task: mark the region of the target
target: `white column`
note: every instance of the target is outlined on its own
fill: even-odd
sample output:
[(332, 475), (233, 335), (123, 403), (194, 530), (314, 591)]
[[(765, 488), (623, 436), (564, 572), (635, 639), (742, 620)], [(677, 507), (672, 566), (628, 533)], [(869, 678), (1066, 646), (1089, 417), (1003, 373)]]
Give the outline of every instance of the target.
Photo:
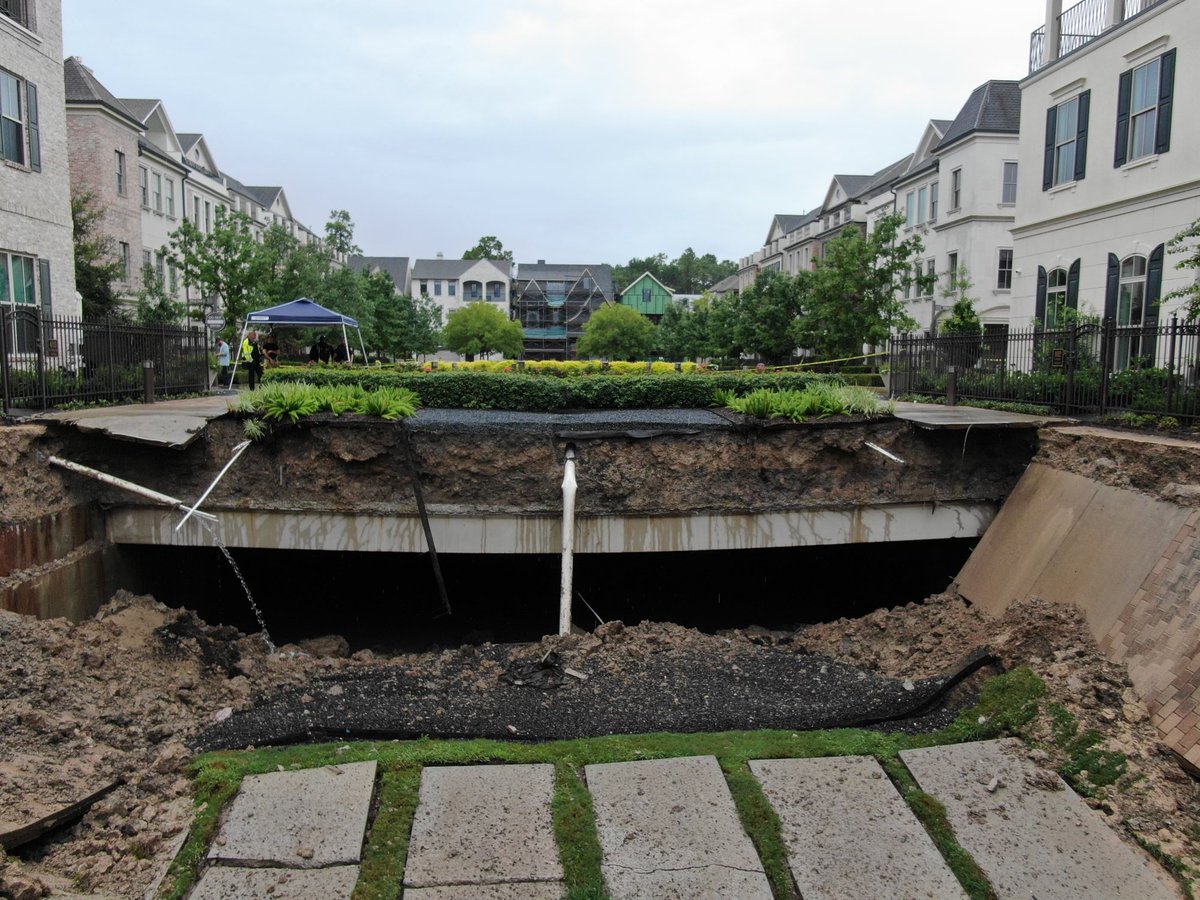
[(1045, 63), (1047, 64), (1057, 59), (1060, 54), (1060, 19), (1062, 11), (1062, 0), (1046, 0), (1046, 34)]
[(1125, 0), (1108, 0), (1106, 7), (1104, 28), (1107, 30), (1119, 24), (1124, 20)]

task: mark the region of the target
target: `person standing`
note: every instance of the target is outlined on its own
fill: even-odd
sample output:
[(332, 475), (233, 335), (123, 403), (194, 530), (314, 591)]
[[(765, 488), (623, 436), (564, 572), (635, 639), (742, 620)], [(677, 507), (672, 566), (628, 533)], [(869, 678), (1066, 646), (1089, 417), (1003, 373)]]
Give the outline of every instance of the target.
[(264, 354), (258, 339), (257, 331), (251, 331), (244, 339), (241, 350), (241, 355), (246, 361), (249, 388), (252, 391), (257, 389), (257, 385), (263, 374), (263, 364)]
[(217, 363), (220, 373), (220, 383), (222, 387), (228, 387), (229, 379), (229, 372), (231, 357), (231, 353), (229, 345), (222, 337), (218, 336), (216, 349)]

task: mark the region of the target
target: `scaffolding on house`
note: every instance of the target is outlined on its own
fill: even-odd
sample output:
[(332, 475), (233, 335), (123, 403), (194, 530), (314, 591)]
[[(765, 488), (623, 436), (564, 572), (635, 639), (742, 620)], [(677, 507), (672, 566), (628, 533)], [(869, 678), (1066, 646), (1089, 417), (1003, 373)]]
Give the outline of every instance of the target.
[(524, 332), (524, 358), (536, 360), (575, 358), (577, 344), (592, 313), (611, 298), (606, 295), (589, 268), (585, 267), (573, 280), (549, 278), (518, 279), (513, 305)]

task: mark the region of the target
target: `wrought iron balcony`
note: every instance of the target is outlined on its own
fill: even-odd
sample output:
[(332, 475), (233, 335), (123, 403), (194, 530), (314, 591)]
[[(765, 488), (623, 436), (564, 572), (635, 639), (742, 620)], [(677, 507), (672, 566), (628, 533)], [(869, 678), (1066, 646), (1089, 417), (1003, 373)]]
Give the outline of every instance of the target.
[(1079, 49), (1108, 29), (1131, 19), (1163, 0), (1082, 0), (1058, 14), (1053, 23), (1054, 27), (1048, 36), (1046, 24), (1031, 33), (1029, 69), (1030, 75), (1053, 61)]

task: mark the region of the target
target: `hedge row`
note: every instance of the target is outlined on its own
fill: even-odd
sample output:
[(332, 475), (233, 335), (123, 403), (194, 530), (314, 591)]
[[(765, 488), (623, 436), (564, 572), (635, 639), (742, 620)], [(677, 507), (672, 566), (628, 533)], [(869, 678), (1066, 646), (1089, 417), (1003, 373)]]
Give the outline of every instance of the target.
[(421, 406), (429, 408), (499, 409), (517, 411), (546, 411), (576, 409), (700, 408), (718, 405), (720, 392), (727, 391), (740, 396), (762, 387), (802, 391), (807, 385), (831, 378), (806, 373), (754, 374), (719, 373), (704, 375), (689, 374), (628, 376), (614, 375), (594, 375), (584, 378), (532, 378), (520, 374), (453, 372), (421, 374), (369, 369), (347, 370), (315, 368), (297, 371), (271, 370), (265, 374), (264, 382), (301, 381), (316, 385), (358, 384), (365, 389), (392, 387), (409, 389), (417, 395)]

